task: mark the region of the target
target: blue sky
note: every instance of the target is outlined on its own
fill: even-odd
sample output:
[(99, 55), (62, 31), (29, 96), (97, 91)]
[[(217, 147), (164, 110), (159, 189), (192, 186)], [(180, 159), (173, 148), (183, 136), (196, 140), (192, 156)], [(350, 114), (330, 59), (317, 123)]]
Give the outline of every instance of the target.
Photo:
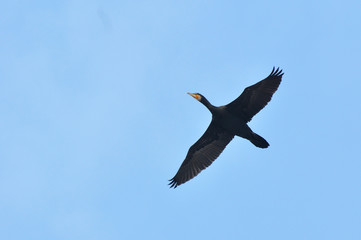
[[(0, 239), (220, 239), (361, 239), (361, 139), (361, 79), (361, 30), (360, 1), (134, 1), (2, 1), (0, 12)], [(167, 187), (167, 180), (173, 177), (184, 158), (189, 147), (198, 139), (208, 126), (211, 116), (207, 109), (185, 93), (200, 92), (215, 105), (223, 105), (233, 100), (248, 86), (266, 77), (274, 66), (280, 66), (285, 72), (282, 84), (269, 105), (252, 120), (250, 127), (272, 145), (267, 149), (259, 149), (243, 139), (236, 138), (213, 164), (194, 179), (174, 190)]]

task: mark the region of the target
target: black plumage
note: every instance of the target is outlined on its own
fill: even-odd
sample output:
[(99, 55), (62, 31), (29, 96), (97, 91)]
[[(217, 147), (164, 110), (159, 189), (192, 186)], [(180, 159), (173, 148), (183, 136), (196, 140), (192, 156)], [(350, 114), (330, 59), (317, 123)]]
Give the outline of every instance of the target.
[(282, 70), (273, 68), (271, 74), (263, 80), (245, 89), (239, 97), (227, 105), (216, 107), (211, 104), (205, 97), (198, 93), (190, 94), (208, 108), (212, 114), (212, 120), (208, 128), (198, 141), (190, 147), (186, 157), (175, 176), (170, 181), (169, 185), (174, 188), (188, 181), (200, 173), (204, 169), (210, 165), (222, 152), (235, 135), (250, 140), (255, 146), (266, 149), (269, 145), (266, 140), (252, 131), (247, 124), (261, 109), (265, 107), (280, 84), (283, 75)]

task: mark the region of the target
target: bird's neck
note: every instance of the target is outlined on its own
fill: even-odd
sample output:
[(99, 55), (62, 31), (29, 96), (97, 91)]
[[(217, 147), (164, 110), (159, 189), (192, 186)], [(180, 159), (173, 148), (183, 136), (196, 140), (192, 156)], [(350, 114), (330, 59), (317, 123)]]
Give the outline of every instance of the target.
[(211, 113), (213, 113), (215, 109), (215, 105), (214, 107), (207, 99), (203, 98), (202, 101), (203, 105), (207, 107)]

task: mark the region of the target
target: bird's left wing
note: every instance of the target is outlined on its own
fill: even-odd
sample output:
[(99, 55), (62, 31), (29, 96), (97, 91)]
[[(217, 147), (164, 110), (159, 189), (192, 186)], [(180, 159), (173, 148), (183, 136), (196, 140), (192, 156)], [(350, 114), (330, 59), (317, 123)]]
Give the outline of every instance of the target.
[(195, 144), (191, 146), (184, 161), (176, 174), (170, 181), (169, 186), (175, 188), (180, 185), (188, 181), (196, 176), (204, 169), (211, 165), (214, 160), (220, 155), (230, 141), (233, 139), (234, 135), (227, 132), (222, 128), (212, 121), (206, 131), (202, 136)]
[(283, 74), (281, 70), (273, 68), (272, 72), (268, 77), (261, 81), (251, 86), (247, 87), (239, 97), (232, 102), (225, 106), (228, 111), (244, 120), (248, 122), (252, 119), (253, 116), (257, 114), (260, 110), (264, 108), (271, 99), (273, 94), (278, 88), (281, 82)]

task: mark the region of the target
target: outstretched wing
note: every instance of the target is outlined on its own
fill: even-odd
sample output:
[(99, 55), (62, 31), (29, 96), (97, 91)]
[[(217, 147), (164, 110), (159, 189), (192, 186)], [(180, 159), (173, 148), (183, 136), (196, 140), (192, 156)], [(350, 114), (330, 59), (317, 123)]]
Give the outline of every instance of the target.
[(277, 69), (273, 68), (272, 72), (268, 77), (261, 81), (251, 86), (247, 87), (239, 97), (227, 105), (225, 106), (228, 111), (248, 122), (252, 119), (253, 116), (257, 114), (260, 110), (264, 108), (271, 99), (273, 94), (278, 88), (280, 84), (283, 75), (282, 70)]
[(225, 148), (229, 142), (233, 139), (234, 135), (227, 132), (212, 121), (207, 129), (200, 139), (193, 145), (190, 148), (185, 159), (182, 164), (175, 176), (171, 179), (169, 184), (172, 189), (172, 187), (176, 188), (179, 184), (180, 185), (188, 181), (196, 176), (204, 169), (211, 165), (214, 160), (218, 157)]

